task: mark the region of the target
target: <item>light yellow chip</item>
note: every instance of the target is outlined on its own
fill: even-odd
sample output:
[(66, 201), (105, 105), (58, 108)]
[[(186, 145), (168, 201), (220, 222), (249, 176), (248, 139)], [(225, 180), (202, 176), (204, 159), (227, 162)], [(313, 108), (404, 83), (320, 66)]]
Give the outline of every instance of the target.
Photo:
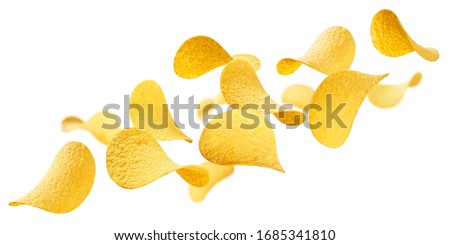
[(244, 165), (257, 166), (269, 168), (284, 172), (278, 158), (274, 133), (270, 123), (259, 111), (250, 109), (246, 111), (235, 109), (218, 115), (208, 123), (202, 133), (199, 143), (200, 152), (207, 160), (213, 163), (223, 165)]
[(163, 141), (172, 140), (184, 140), (191, 143), (193, 141), (179, 129), (175, 123), (169, 110), (169, 106), (166, 101), (164, 94), (160, 86), (154, 81), (150, 80), (146, 80), (137, 85), (130, 96), (130, 116), (134, 126), (136, 128), (148, 130), (155, 139)]
[(369, 100), (375, 105), (381, 108), (390, 108), (395, 106), (400, 103), (404, 95), (409, 87), (413, 87), (418, 85), (422, 78), (422, 73), (418, 72), (407, 82), (402, 84), (396, 85), (386, 85), (380, 84), (376, 86), (372, 89), (368, 95)]
[(303, 108), (307, 105), (311, 103), (314, 92), (314, 90), (310, 87), (306, 85), (300, 84), (295, 84), (290, 86), (285, 89), (282, 95), (282, 102), (286, 104), (291, 104), (299, 108)]
[(317, 38), (305, 55), (298, 59), (286, 58), (279, 61), (277, 68), (278, 73), (284, 75), (289, 75), (296, 71), (302, 63), (322, 73), (329, 75), (336, 72), (349, 69), (353, 61), (355, 53), (355, 42), (351, 33), (346, 28), (339, 26), (335, 26), (327, 29)]
[(226, 102), (224, 98), (222, 93), (220, 91), (216, 96), (215, 101), (216, 103), (222, 105), (220, 104), (225, 104)]
[[(247, 61), (241, 60), (234, 60), (225, 67), (221, 75), (221, 91), (226, 102), (234, 108), (237, 104), (241, 109), (244, 106), (252, 104), (258, 106), (257, 110), (263, 110), (262, 105), (265, 104), (266, 97), (269, 96), (261, 84), (257, 76), (255, 71)], [(276, 106), (270, 110), (270, 113), (274, 114), (280, 122), (290, 125), (301, 125), (305, 119), (303, 113), (295, 110), (284, 110), (277, 103), (270, 99), (271, 104)]]
[(439, 58), (439, 54), (436, 49), (423, 47), (416, 43), (408, 34), (402, 25), (395, 13), (390, 10), (385, 9), (378, 12), (373, 18), (371, 26), (371, 33), (372, 41), (376, 49), (382, 54), (391, 57), (397, 57), (405, 55), (414, 51), (416, 51), (420, 56), (429, 61), (435, 61)]
[(111, 129), (107, 129), (104, 125), (112, 125), (116, 122), (114, 119), (104, 116), (103, 112), (99, 112), (87, 121), (85, 122), (81, 119), (77, 117), (73, 116), (66, 117), (61, 124), (62, 131), (66, 132), (70, 132), (74, 130), (81, 129), (85, 130), (89, 132), (98, 140), (104, 144), (108, 144), (112, 139), (120, 130), (119, 125)]
[(189, 192), (191, 199), (195, 202), (201, 202), (212, 188), (219, 182), (224, 179), (231, 175), (234, 171), (234, 166), (230, 165), (228, 166), (220, 165), (209, 162), (204, 162), (201, 166), (205, 168), (209, 173), (210, 177), (210, 182), (209, 180), (208, 184), (203, 187), (197, 187), (190, 185), (189, 188)]
[[(352, 127), (353, 123), (361, 104), (371, 89), (381, 81), (388, 74), (375, 76), (353, 71), (341, 71), (327, 77), (319, 86), (315, 92), (312, 99), (312, 105), (319, 106), (321, 109), (313, 109), (309, 110), (309, 124), (315, 138), (324, 145), (333, 148), (340, 147), (347, 139)], [(342, 104), (344, 106), (339, 111)], [(337, 117), (332, 115), (336, 113)], [(339, 118), (342, 122), (338, 121)]]
[(52, 213), (67, 213), (77, 208), (87, 197), (93, 185), (95, 176), (95, 162), (91, 153), (87, 147), (81, 143), (77, 142), (69, 142), (60, 149), (55, 158), (48, 172), (37, 186), (29, 193), (16, 201), (10, 203), (9, 206), (15, 206), (26, 205), (33, 206)]
[(190, 79), (199, 77), (216, 68), (222, 66), (235, 59), (241, 59), (249, 61), (253, 66), (255, 70), (259, 69), (261, 65), (259, 59), (252, 55), (245, 54), (230, 56), (220, 44), (210, 37), (204, 36), (195, 36), (185, 41), (181, 46), (177, 52), (174, 61), (174, 69), (176, 74), (180, 77)]
[(126, 189), (134, 189), (142, 187), (152, 182), (169, 173), (175, 171), (186, 181), (191, 185), (201, 187), (207, 185), (209, 181), (209, 175), (207, 170), (202, 167), (193, 165), (185, 166), (181, 166), (172, 161), (165, 153), (156, 140), (152, 136), (150, 132), (145, 130), (131, 128), (120, 131), (108, 145), (106, 157), (106, 163), (108, 172), (112, 180), (118, 185)]

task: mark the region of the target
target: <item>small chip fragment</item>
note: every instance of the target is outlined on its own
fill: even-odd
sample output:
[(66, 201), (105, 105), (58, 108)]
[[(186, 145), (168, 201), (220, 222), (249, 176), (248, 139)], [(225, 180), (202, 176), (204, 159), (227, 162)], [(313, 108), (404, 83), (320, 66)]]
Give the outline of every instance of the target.
[(302, 109), (307, 105), (311, 103), (314, 92), (314, 91), (310, 86), (301, 84), (295, 84), (290, 86), (285, 89), (282, 95), (282, 102), (286, 104), (291, 104), (297, 107)]
[(209, 172), (210, 180), (207, 185), (201, 187), (197, 187), (190, 185), (189, 188), (189, 192), (191, 199), (195, 202), (201, 202), (206, 196), (209, 192), (217, 183), (231, 175), (234, 171), (234, 166), (232, 165), (224, 166), (226, 165), (220, 165), (209, 162), (206, 162), (199, 166), (205, 168)]

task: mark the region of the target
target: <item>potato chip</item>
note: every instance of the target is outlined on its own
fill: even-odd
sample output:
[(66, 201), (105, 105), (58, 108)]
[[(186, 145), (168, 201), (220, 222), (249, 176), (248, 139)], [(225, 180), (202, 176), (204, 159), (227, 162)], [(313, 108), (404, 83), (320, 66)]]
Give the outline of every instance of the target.
[(309, 110), (309, 124), (315, 138), (324, 145), (333, 148), (340, 147), (347, 139), (360, 106), (363, 101), (371, 89), (389, 74), (375, 76), (353, 71), (342, 71), (331, 75), (324, 79), (315, 92), (312, 99), (312, 104), (320, 107), (322, 109), (313, 109)]
[(296, 71), (302, 63), (322, 73), (329, 75), (336, 72), (349, 69), (353, 61), (355, 53), (355, 42), (351, 33), (346, 28), (339, 26), (335, 26), (327, 29), (316, 39), (306, 54), (298, 59), (286, 58), (279, 61), (277, 68), (278, 73), (284, 75), (289, 75)]
[(225, 104), (226, 102), (224, 98), (222, 93), (220, 92), (216, 95), (215, 102), (218, 104)]
[(197, 187), (190, 185), (189, 188), (189, 192), (191, 199), (195, 202), (201, 202), (212, 188), (219, 182), (224, 179), (231, 175), (234, 171), (234, 166), (230, 165), (228, 166), (220, 165), (209, 162), (205, 162), (200, 166), (204, 168), (209, 172), (210, 180), (207, 185), (206, 185), (202, 187)]
[(254, 55), (245, 54), (230, 56), (221, 45), (211, 38), (206, 36), (195, 36), (185, 41), (181, 46), (177, 52), (174, 61), (174, 69), (176, 74), (180, 77), (190, 79), (199, 77), (216, 68), (224, 65), (235, 59), (241, 59), (246, 60), (251, 63), (255, 70), (259, 70), (261, 65), (258, 59)]
[(93, 185), (95, 176), (95, 161), (89, 149), (81, 143), (77, 142), (69, 142), (60, 149), (55, 158), (48, 172), (36, 187), (29, 193), (16, 201), (9, 204), (11, 206), (27, 205), (36, 207), (49, 212), (56, 213), (67, 213), (77, 208), (87, 197)]
[(87, 121), (85, 122), (81, 119), (77, 117), (73, 116), (66, 117), (61, 124), (62, 131), (66, 132), (70, 132), (74, 130), (81, 129), (85, 130), (89, 132), (98, 140), (104, 144), (108, 144), (116, 134), (120, 131), (119, 127), (111, 129), (104, 128), (104, 124), (112, 125), (115, 123), (114, 119), (110, 118), (104, 116), (103, 112), (99, 112)]
[(378, 12), (373, 18), (371, 26), (371, 33), (372, 41), (376, 49), (382, 54), (391, 57), (397, 57), (405, 55), (414, 51), (416, 51), (420, 56), (429, 61), (435, 61), (439, 58), (439, 54), (436, 49), (423, 47), (416, 43), (408, 34), (402, 25), (395, 13), (390, 10), (385, 9)]
[[(225, 67), (221, 75), (221, 91), (225, 100), (229, 105), (242, 107), (250, 104), (258, 106), (258, 110), (263, 110), (262, 105), (266, 103), (266, 98), (269, 96), (261, 84), (254, 70), (250, 64), (243, 60), (234, 60)], [(270, 109), (270, 113), (274, 114), (280, 122), (290, 125), (301, 125), (305, 119), (303, 113), (293, 110), (284, 109), (270, 98), (270, 104), (274, 105), (274, 107)]]
[(150, 80), (146, 80), (137, 85), (132, 92), (130, 99), (130, 116), (135, 128), (138, 128), (148, 130), (155, 139), (163, 141), (170, 140), (184, 140), (191, 143), (193, 141), (178, 128), (173, 119), (171, 114), (163, 92), (160, 86), (154, 81)]
[(314, 92), (314, 90), (310, 87), (306, 85), (299, 84), (295, 84), (290, 86), (285, 89), (282, 95), (282, 102), (286, 104), (291, 104), (299, 108), (303, 108), (307, 105), (311, 103)]
[(418, 72), (407, 82), (402, 84), (396, 85), (386, 85), (380, 84), (376, 86), (372, 89), (368, 95), (369, 100), (376, 106), (383, 108), (390, 108), (395, 106), (400, 103), (408, 87), (412, 87), (417, 86), (420, 82), (422, 78), (422, 73)]
[(199, 148), (202, 155), (209, 161), (216, 164), (225, 165), (244, 165), (257, 166), (269, 168), (284, 172), (278, 158), (274, 133), (270, 122), (258, 111), (252, 109), (244, 110), (235, 109), (218, 115), (207, 124), (201, 135), (199, 143)]
[(169, 173), (175, 171), (186, 181), (191, 185), (201, 187), (207, 185), (209, 181), (209, 175), (207, 170), (202, 167), (193, 165), (185, 166), (181, 166), (172, 161), (165, 153), (158, 143), (153, 137), (150, 131), (132, 128), (120, 131), (108, 145), (106, 157), (106, 163), (108, 172), (112, 180), (118, 185), (126, 189), (134, 189), (142, 187), (152, 182)]

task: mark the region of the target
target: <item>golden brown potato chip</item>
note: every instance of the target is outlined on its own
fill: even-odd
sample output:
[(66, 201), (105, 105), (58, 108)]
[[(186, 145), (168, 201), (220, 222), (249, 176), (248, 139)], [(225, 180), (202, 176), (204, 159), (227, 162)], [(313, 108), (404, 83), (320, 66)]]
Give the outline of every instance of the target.
[(375, 76), (353, 71), (341, 71), (328, 76), (319, 86), (315, 92), (312, 99), (312, 105), (319, 106), (320, 110), (316, 107), (309, 110), (309, 124), (315, 138), (324, 145), (333, 148), (340, 147), (347, 139), (360, 106), (371, 89), (381, 81), (388, 74)]
[(67, 213), (77, 208), (85, 199), (88, 195), (93, 185), (95, 176), (95, 162), (91, 153), (87, 147), (81, 143), (77, 142), (70, 142), (63, 146), (57, 154), (48, 172), (37, 186), (29, 193), (16, 201), (9, 204), (11, 206), (29, 205), (54, 213)]
[(431, 61), (435, 61), (439, 58), (439, 54), (437, 50), (433, 48), (425, 48), (416, 43), (408, 34), (402, 25), (395, 13), (390, 10), (385, 9), (378, 12), (373, 18), (371, 26), (371, 33), (372, 41), (376, 49), (382, 54), (391, 57), (399, 57), (415, 51), (426, 60)]
[(310, 87), (306, 85), (299, 84), (295, 84), (290, 86), (285, 89), (282, 95), (282, 102), (286, 104), (291, 104), (299, 108), (303, 108), (307, 105), (311, 103), (314, 92), (314, 90)]
[(224, 179), (231, 175), (234, 171), (234, 166), (231, 165), (229, 166), (220, 165), (209, 162), (205, 162), (200, 166), (204, 168), (209, 172), (210, 180), (207, 185), (206, 185), (202, 187), (197, 187), (190, 185), (189, 188), (189, 192), (191, 199), (195, 202), (201, 202), (212, 188), (219, 182)]
[(413, 87), (418, 85), (422, 78), (422, 73), (418, 72), (407, 82), (402, 84), (396, 85), (386, 85), (380, 84), (376, 86), (372, 89), (368, 95), (369, 100), (375, 105), (381, 108), (390, 108), (395, 106), (400, 103), (406, 91), (409, 87)]
[(299, 68), (302, 63), (322, 73), (329, 75), (336, 72), (349, 69), (353, 61), (355, 53), (355, 43), (352, 35), (346, 28), (339, 26), (335, 26), (325, 30), (315, 41), (305, 55), (298, 59), (287, 58), (280, 60), (277, 66), (277, 70), (279, 74), (286, 75), (292, 74), (294, 72)]
[(155, 139), (163, 141), (170, 140), (184, 140), (191, 143), (193, 141), (178, 128), (173, 119), (171, 114), (163, 92), (160, 86), (154, 81), (150, 80), (146, 80), (137, 85), (130, 96), (130, 116), (134, 126), (136, 128), (148, 130)]
[(149, 130), (133, 129), (124, 129), (118, 133), (108, 145), (106, 157), (106, 163), (108, 172), (112, 180), (118, 185), (126, 189), (134, 189), (142, 187), (152, 182), (169, 173), (175, 171), (186, 181), (190, 184), (199, 187), (207, 185), (209, 181), (209, 175), (207, 170), (201, 167), (193, 165), (185, 166), (181, 166), (172, 161), (165, 153), (156, 140), (152, 136)]
[(230, 56), (221, 45), (211, 38), (206, 36), (195, 36), (185, 41), (181, 46), (177, 52), (174, 61), (174, 69), (176, 74), (180, 77), (190, 79), (199, 77), (216, 68), (222, 66), (235, 59), (241, 59), (246, 60), (252, 64), (255, 70), (257, 70), (261, 67), (259, 60), (254, 55), (245, 54)]
[(203, 131), (200, 139), (199, 146), (202, 155), (209, 161), (216, 164), (225, 165), (246, 165), (270, 168), (283, 172), (284, 171), (279, 161), (276, 148), (275, 136), (270, 122), (258, 111), (250, 109), (248, 110), (241, 110), (235, 109), (218, 115), (208, 123)]

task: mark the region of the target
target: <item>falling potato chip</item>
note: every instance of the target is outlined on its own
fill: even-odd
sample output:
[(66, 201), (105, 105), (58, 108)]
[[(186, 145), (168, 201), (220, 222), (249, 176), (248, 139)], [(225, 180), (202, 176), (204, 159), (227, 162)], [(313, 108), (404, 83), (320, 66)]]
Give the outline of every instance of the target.
[(202, 187), (197, 187), (190, 185), (189, 188), (189, 192), (190, 196), (193, 201), (198, 202), (202, 201), (208, 193), (217, 183), (231, 175), (234, 171), (234, 166), (230, 165), (228, 166), (220, 165), (209, 162), (204, 162), (206, 163), (200, 165), (208, 171), (210, 176), (210, 180), (207, 185), (206, 185)]
[[(221, 87), (221, 91), (226, 102), (234, 108), (238, 105), (241, 108), (247, 105), (256, 105), (258, 110), (263, 110), (262, 106), (264, 105), (267, 97), (269, 96), (261, 84), (254, 70), (249, 63), (243, 60), (234, 60), (225, 67), (221, 75), (221, 79), (220, 83)], [(290, 125), (299, 125), (303, 123), (304, 119), (303, 113), (293, 110), (284, 109), (270, 98), (270, 103), (274, 108), (270, 108), (270, 113), (274, 114), (280, 122)]]
[(206, 36), (195, 36), (185, 41), (181, 46), (177, 52), (174, 61), (174, 69), (176, 74), (180, 77), (190, 79), (199, 77), (216, 68), (224, 65), (235, 59), (241, 59), (246, 60), (252, 64), (255, 70), (257, 70), (261, 67), (259, 60), (254, 55), (245, 54), (230, 56), (221, 45), (211, 38)]
[(298, 59), (286, 58), (279, 61), (277, 68), (278, 73), (285, 75), (291, 74), (299, 68), (302, 63), (322, 73), (329, 75), (336, 72), (349, 69), (353, 61), (355, 53), (355, 43), (352, 35), (346, 28), (339, 26), (334, 26), (324, 31), (315, 41), (305, 55)]
[(193, 141), (179, 129), (175, 123), (170, 112), (163, 91), (156, 81), (146, 80), (137, 85), (130, 96), (130, 116), (135, 128), (145, 129), (148, 130), (155, 139), (164, 141), (169, 140), (184, 140), (191, 143)]
[(103, 112), (99, 112), (87, 121), (85, 122), (81, 119), (77, 117), (73, 116), (66, 117), (61, 124), (62, 131), (66, 132), (70, 132), (79, 129), (83, 129), (89, 132), (98, 140), (104, 144), (108, 144), (112, 139), (120, 130), (119, 125), (111, 129), (106, 128), (105, 125), (114, 125), (116, 121), (113, 119), (105, 116)]
[(60, 149), (55, 158), (48, 172), (37, 186), (29, 193), (16, 201), (9, 204), (11, 206), (29, 205), (54, 213), (67, 213), (77, 208), (85, 199), (88, 195), (94, 183), (95, 171), (95, 162), (91, 153), (87, 147), (81, 143), (77, 142), (69, 142)]
[(436, 49), (423, 47), (416, 43), (408, 34), (402, 25), (395, 13), (390, 10), (385, 9), (378, 12), (373, 18), (371, 26), (371, 33), (372, 41), (376, 49), (382, 54), (391, 57), (399, 57), (415, 51), (426, 60), (431, 61), (435, 61), (439, 58), (439, 54)]
[(202, 155), (209, 161), (216, 164), (225, 165), (246, 165), (270, 168), (283, 172), (284, 171), (279, 161), (276, 148), (275, 136), (273, 130), (269, 121), (258, 111), (250, 109), (245, 111), (243, 110), (235, 109), (218, 115), (208, 123), (202, 133), (199, 144), (199, 148)]
[(388, 74), (375, 76), (353, 71), (341, 71), (327, 77), (319, 86), (315, 92), (312, 99), (312, 104), (320, 107), (322, 109), (312, 108), (309, 112), (309, 124), (315, 138), (324, 145), (333, 148), (340, 147), (346, 140), (351, 130), (355, 118), (361, 104), (371, 89), (381, 81)]
[(375, 105), (382, 108), (390, 108), (395, 106), (400, 103), (408, 87), (412, 87), (417, 86), (420, 82), (422, 78), (422, 74), (418, 71), (408, 82), (398, 85), (386, 85), (380, 84), (376, 86), (372, 89), (368, 95), (369, 100)]
[(171, 172), (176, 171), (185, 181), (194, 186), (201, 187), (207, 185), (209, 181), (209, 175), (207, 170), (202, 167), (193, 165), (185, 166), (181, 166), (173, 162), (165, 153), (158, 143), (152, 136), (150, 132), (145, 130), (131, 128), (120, 131), (108, 145), (106, 157), (106, 163), (108, 172), (112, 180), (118, 185), (126, 189), (134, 189), (142, 187), (150, 183)]
[(290, 86), (285, 89), (282, 95), (282, 102), (287, 104), (291, 104), (299, 108), (303, 108), (307, 105), (311, 103), (314, 92), (314, 90), (310, 87), (306, 85), (299, 84), (295, 84)]

